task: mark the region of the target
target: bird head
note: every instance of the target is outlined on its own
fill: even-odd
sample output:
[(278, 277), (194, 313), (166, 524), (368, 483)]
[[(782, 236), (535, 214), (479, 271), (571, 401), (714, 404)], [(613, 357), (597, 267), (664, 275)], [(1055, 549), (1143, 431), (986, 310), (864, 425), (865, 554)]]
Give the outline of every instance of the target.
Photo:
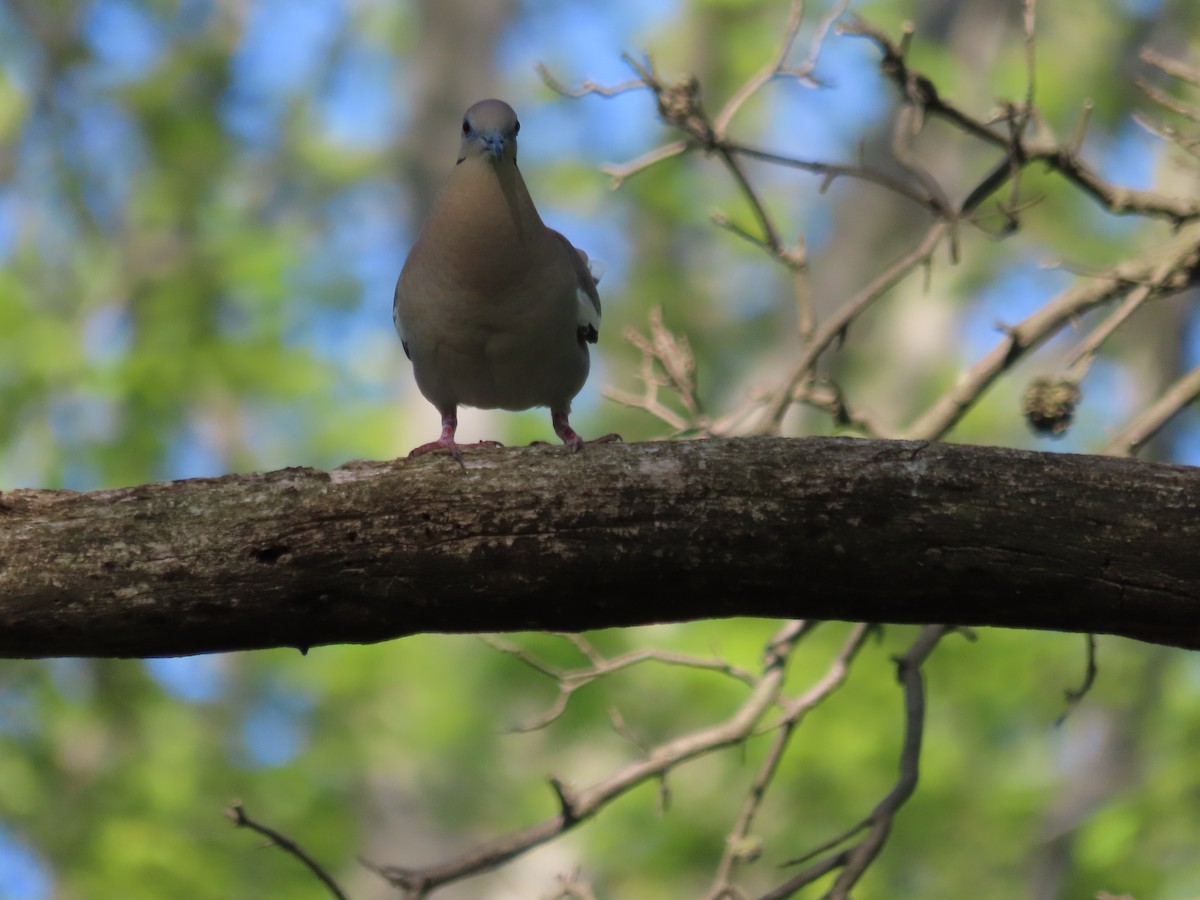
[(517, 155), (517, 137), (520, 127), (515, 111), (506, 102), (496, 99), (487, 99), (474, 104), (465, 113), (462, 124), (462, 138), (459, 155), (459, 162), (469, 158), (486, 158), (494, 162), (509, 158), (515, 164)]

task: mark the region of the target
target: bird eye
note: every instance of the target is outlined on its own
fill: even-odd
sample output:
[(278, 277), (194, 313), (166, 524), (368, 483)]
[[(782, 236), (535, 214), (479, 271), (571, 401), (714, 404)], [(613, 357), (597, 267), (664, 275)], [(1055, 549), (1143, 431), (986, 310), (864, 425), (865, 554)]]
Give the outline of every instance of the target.
[(520, 128), (520, 123), (518, 119), (515, 124), (513, 133), (515, 137), (515, 135), (519, 134)]
[(465, 117), (462, 124), (462, 132), (464, 136), (469, 135), (471, 131), (471, 127), (469, 122)]

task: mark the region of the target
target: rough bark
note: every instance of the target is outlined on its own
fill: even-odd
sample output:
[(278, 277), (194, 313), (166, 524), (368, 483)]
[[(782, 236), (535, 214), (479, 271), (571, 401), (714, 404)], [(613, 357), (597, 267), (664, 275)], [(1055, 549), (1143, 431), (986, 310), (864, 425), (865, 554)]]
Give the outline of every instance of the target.
[(17, 491), (0, 495), (0, 656), (158, 656), (268, 647), (380, 641), (420, 632), (570, 630), (730, 616), (751, 616), (961, 624), (1119, 634), (1167, 645), (1200, 648), (1200, 469), (1108, 458), (914, 442), (764, 438), (595, 446), (573, 455), (558, 447), (468, 451), (465, 470), (446, 457), (350, 464), (330, 472), (300, 469), (164, 483), (97, 492)]

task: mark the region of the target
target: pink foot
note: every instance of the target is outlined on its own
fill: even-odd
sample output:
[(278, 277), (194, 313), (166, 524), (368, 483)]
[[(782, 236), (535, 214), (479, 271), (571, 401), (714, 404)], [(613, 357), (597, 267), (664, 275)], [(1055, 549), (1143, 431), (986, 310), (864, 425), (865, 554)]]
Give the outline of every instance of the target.
[(430, 453), (439, 452), (446, 452), (456, 459), (461, 460), (461, 447), (452, 439), (448, 440), (441, 439), (418, 446), (409, 452), (408, 458), (412, 458)]
[(485, 447), (503, 447), (500, 442), (486, 440), (467, 445), (460, 445), (454, 439), (457, 426), (456, 410), (442, 415), (442, 433), (438, 440), (421, 445), (415, 448), (407, 455), (409, 459), (429, 453), (441, 452), (448, 453), (462, 465), (462, 450)]
[(440, 439), (414, 448), (407, 456), (411, 458), (429, 453), (440, 452), (446, 452), (461, 462), (463, 450), (468, 450), (482, 448), (495, 448), (504, 446), (501, 442), (490, 440), (482, 440), (472, 444), (459, 444), (452, 440), (445, 442)]
[(585, 442), (574, 430), (570, 425), (568, 420), (569, 410), (551, 409), (552, 421), (555, 432), (567, 447), (573, 452), (581, 451), (585, 444), (617, 442), (623, 440), (618, 434), (612, 433)]

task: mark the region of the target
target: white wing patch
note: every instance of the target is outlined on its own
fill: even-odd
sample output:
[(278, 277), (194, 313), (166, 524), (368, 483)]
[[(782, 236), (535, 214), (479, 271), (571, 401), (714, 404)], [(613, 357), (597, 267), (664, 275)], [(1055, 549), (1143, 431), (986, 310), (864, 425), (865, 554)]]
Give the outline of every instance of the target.
[(576, 291), (578, 311), (578, 323), (580, 336), (589, 343), (597, 342), (601, 316), (600, 310), (595, 300), (595, 290), (588, 291), (581, 285)]
[(604, 272), (604, 265), (596, 260), (590, 260), (586, 251), (572, 247), (583, 265), (576, 267), (579, 278), (579, 284), (576, 291), (577, 303), (577, 319), (578, 329), (581, 340), (590, 343), (597, 343), (601, 319), (601, 304), (596, 286)]
[(605, 263), (601, 260), (590, 258), (582, 251), (578, 251), (583, 258), (593, 278), (594, 282), (598, 285), (606, 271), (607, 267)]

